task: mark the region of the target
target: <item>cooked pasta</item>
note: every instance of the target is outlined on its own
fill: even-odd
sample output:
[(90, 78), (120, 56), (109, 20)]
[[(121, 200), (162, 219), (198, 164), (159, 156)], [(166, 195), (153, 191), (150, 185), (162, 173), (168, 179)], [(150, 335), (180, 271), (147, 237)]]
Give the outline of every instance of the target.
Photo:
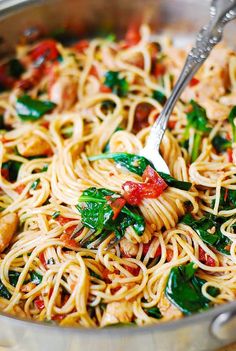
[(63, 326), (102, 327), (107, 325), (128, 324), (144, 325), (172, 320), (234, 300), (236, 291), (236, 240), (235, 236), (236, 210), (236, 109), (236, 54), (223, 45), (219, 45), (191, 82), (176, 105), (161, 145), (161, 154), (170, 168), (171, 177), (158, 171), (145, 159), (138, 156), (147, 139), (151, 126), (158, 116), (178, 77), (186, 55), (183, 49), (175, 48), (172, 42), (164, 37), (152, 36), (148, 26), (131, 26), (124, 40), (116, 41), (112, 36), (80, 41), (68, 47), (53, 39), (47, 39), (34, 43), (22, 43), (17, 47), (16, 58), (3, 63), (0, 69), (0, 113), (1, 117), (0, 152), (1, 173), (0, 178), (0, 309), (5, 312), (36, 321), (53, 321)]

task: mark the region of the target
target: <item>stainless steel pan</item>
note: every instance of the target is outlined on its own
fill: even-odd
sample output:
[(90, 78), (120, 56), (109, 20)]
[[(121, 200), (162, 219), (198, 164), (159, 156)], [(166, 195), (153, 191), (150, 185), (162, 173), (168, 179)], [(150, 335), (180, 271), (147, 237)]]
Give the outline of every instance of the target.
[[(25, 321), (0, 313), (0, 350), (23, 351), (141, 351), (194, 351), (210, 351), (236, 341), (236, 301), (200, 314), (177, 321), (169, 323), (140, 328), (109, 328), (101, 330), (90, 330), (67, 328), (60, 328), (56, 326)], [(144, 20), (149, 21), (155, 31), (167, 30), (181, 41), (192, 33), (207, 21), (209, 1), (205, 0), (85, 0), (0, 0), (0, 54), (2, 58), (13, 49), (20, 35), (27, 28), (36, 26), (47, 32), (57, 28), (68, 27), (73, 32), (82, 36), (84, 32), (88, 35), (96, 34), (99, 30), (122, 33), (132, 19)], [(236, 30), (236, 23), (232, 23), (228, 28), (225, 37), (233, 46)]]

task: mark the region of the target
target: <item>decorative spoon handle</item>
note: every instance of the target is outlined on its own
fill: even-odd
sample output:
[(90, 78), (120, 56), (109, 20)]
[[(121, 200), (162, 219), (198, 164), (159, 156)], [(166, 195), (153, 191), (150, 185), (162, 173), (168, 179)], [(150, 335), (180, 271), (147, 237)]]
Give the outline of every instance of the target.
[(186, 60), (185, 64), (178, 80), (159, 117), (153, 125), (145, 147), (143, 151), (158, 150), (163, 136), (165, 132), (169, 118), (177, 101), (184, 89), (207, 58), (215, 45), (221, 41), (225, 24), (236, 18), (236, 0), (213, 0), (210, 9), (210, 21), (208, 25), (203, 27), (198, 34), (195, 45), (190, 52)]

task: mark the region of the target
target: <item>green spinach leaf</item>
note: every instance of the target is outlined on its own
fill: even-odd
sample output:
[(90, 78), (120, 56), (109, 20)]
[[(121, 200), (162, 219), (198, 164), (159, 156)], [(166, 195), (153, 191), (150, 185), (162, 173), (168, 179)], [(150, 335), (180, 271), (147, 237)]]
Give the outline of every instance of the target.
[[(165, 290), (165, 294), (169, 301), (179, 308), (185, 315), (190, 315), (190, 314), (208, 309), (210, 306), (210, 301), (202, 295), (201, 288), (205, 281), (195, 275), (197, 268), (195, 268), (193, 262), (188, 264), (172, 268), (169, 276)], [(208, 288), (208, 294), (214, 293), (212, 296), (216, 296), (220, 293), (219, 289), (214, 288), (213, 290)]]
[(5, 284), (4, 286), (1, 280), (0, 281), (0, 297), (2, 297), (8, 300), (10, 300), (12, 295), (11, 294), (5, 286)]
[[(186, 214), (182, 219), (182, 223), (189, 225), (200, 237), (205, 243), (212, 246), (220, 252), (228, 255), (231, 251), (227, 248), (231, 245), (231, 240), (227, 237), (222, 234), (220, 228), (224, 220), (223, 218), (214, 216), (207, 216), (203, 217), (199, 220), (194, 219), (191, 214)], [(209, 231), (213, 231), (212, 233)]]
[(161, 319), (163, 317), (158, 307), (153, 307), (151, 308), (144, 308), (144, 310), (147, 314), (149, 316), (156, 319)]
[(8, 274), (10, 284), (15, 287), (17, 284), (19, 277), (21, 273), (17, 271), (10, 270)]
[(30, 276), (30, 281), (35, 284), (38, 285), (42, 282), (42, 277), (43, 279), (42, 275), (41, 275), (35, 271), (31, 271), (29, 272)]
[(93, 240), (100, 235), (105, 237), (106, 236), (113, 232), (118, 239), (124, 236), (126, 229), (131, 225), (139, 236), (143, 234), (145, 227), (145, 222), (143, 217), (138, 213), (136, 209), (132, 209), (125, 206), (122, 208), (116, 219), (113, 218), (114, 213), (106, 198), (106, 197), (110, 197), (114, 199), (120, 198), (120, 195), (113, 192), (107, 189), (102, 188), (98, 189), (93, 187), (85, 190), (79, 199), (79, 203), (77, 206), (77, 208), (81, 214), (82, 220), (83, 225), (89, 228), (94, 230), (95, 233), (91, 240)]
[[(148, 165), (149, 165), (153, 168), (154, 168), (153, 164), (145, 158), (141, 156), (136, 155), (127, 153), (106, 153), (98, 155), (89, 157), (89, 161), (93, 161), (101, 159), (111, 159), (122, 167), (126, 168), (127, 169), (131, 172), (140, 175), (141, 177), (143, 173)], [(179, 189), (186, 190), (188, 191), (190, 189), (192, 185), (190, 182), (180, 181), (165, 173), (161, 172), (157, 171), (160, 176), (168, 185)]]
[(190, 103), (192, 107), (192, 110), (188, 113), (187, 114), (187, 124), (183, 137), (183, 142), (190, 139), (189, 138), (190, 134), (190, 130), (192, 127), (195, 131), (191, 160), (193, 162), (197, 159), (200, 150), (202, 139), (204, 135), (208, 135), (211, 130), (211, 129), (208, 125), (208, 121), (205, 109), (193, 100), (191, 100)]
[(158, 101), (161, 105), (164, 105), (167, 99), (165, 95), (160, 91), (157, 90), (153, 92), (153, 98)]
[(37, 120), (42, 117), (45, 113), (52, 111), (56, 106), (56, 104), (50, 101), (43, 101), (35, 99), (33, 99), (28, 95), (23, 95), (17, 99), (16, 107), (16, 111), (18, 115), (21, 119), (25, 121), (29, 120), (33, 121)]
[(213, 138), (212, 143), (213, 147), (215, 148), (217, 152), (221, 152), (227, 150), (227, 149), (232, 147), (232, 145), (231, 141), (228, 140), (219, 135), (217, 135)]
[(234, 106), (231, 110), (230, 115), (229, 113), (228, 119), (231, 125), (233, 137), (233, 142), (236, 142), (236, 127), (235, 123), (236, 111), (236, 106)]
[(108, 71), (105, 76), (105, 78), (104, 85), (112, 89), (113, 93), (121, 97), (123, 97), (127, 95), (129, 87), (128, 84), (127, 80), (124, 78), (120, 78), (120, 76), (119, 72), (115, 71)]
[(9, 160), (9, 161), (3, 163), (2, 165), (2, 169), (6, 169), (8, 171), (8, 175), (9, 181), (13, 182), (16, 181), (20, 167), (21, 167), (22, 163), (18, 161), (13, 160)]

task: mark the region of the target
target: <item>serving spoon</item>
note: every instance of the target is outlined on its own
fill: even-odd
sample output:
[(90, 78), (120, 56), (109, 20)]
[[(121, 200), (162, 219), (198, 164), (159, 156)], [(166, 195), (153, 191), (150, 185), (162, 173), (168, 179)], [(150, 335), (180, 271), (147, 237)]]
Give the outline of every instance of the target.
[(236, 18), (236, 0), (213, 0), (210, 9), (210, 23), (202, 28), (197, 35), (195, 46), (191, 50), (187, 58), (181, 73), (173, 89), (171, 94), (167, 100), (162, 111), (152, 127), (145, 147), (141, 150), (140, 155), (143, 156), (153, 164), (158, 171), (170, 174), (169, 168), (159, 152), (160, 144), (166, 129), (168, 121), (175, 106), (181, 94), (190, 81), (205, 61), (215, 45), (221, 41), (223, 33), (224, 27), (228, 22)]

